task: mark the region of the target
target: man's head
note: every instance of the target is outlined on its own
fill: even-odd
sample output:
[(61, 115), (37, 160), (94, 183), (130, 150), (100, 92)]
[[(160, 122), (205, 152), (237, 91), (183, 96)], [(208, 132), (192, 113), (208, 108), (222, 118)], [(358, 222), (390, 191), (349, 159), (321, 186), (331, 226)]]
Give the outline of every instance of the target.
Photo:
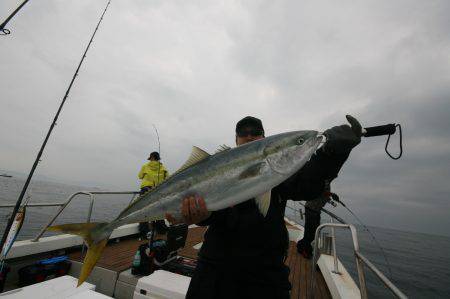
[(264, 129), (261, 120), (257, 118), (251, 116), (247, 116), (240, 120), (236, 125), (236, 145), (240, 145), (256, 140), (264, 138)]
[(152, 152), (148, 158), (148, 160), (153, 161), (158, 161), (160, 160), (160, 156), (158, 152), (154, 151), (156, 152)]

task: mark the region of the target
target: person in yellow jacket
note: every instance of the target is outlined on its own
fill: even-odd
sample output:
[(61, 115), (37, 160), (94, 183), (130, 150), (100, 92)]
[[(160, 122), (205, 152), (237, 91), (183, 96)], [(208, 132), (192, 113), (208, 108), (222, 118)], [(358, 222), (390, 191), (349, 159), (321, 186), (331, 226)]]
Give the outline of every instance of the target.
[[(152, 152), (148, 158), (149, 162), (145, 163), (142, 167), (137, 177), (142, 180), (141, 185), (141, 194), (155, 187), (167, 178), (169, 174), (167, 170), (164, 166), (160, 161), (160, 156), (158, 152)], [(143, 239), (147, 238), (147, 234), (150, 229), (147, 222), (139, 223), (139, 230), (141, 238)], [(152, 223), (152, 225), (160, 231), (163, 232), (167, 229), (164, 220), (160, 220)]]
[(168, 172), (164, 166), (160, 161), (160, 156), (158, 152), (152, 152), (148, 159), (150, 161), (143, 165), (137, 177), (142, 180), (141, 185), (141, 193), (144, 193), (146, 191), (155, 187), (168, 177)]

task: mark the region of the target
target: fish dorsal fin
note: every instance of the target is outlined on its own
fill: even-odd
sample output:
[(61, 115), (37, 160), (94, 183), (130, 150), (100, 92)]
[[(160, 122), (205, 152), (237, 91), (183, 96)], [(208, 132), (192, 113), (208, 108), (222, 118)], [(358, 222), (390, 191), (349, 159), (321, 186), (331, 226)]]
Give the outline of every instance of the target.
[(193, 146), (191, 153), (188, 159), (187, 160), (176, 172), (172, 174), (172, 176), (194, 165), (203, 160), (211, 155), (205, 151), (195, 146)]
[(231, 149), (232, 148), (224, 144), (222, 145), (217, 149), (215, 153), (217, 153)]
[(256, 197), (255, 200), (261, 214), (265, 217), (267, 214), (268, 210), (270, 206), (271, 198), (271, 190), (269, 190), (269, 191), (263, 194)]

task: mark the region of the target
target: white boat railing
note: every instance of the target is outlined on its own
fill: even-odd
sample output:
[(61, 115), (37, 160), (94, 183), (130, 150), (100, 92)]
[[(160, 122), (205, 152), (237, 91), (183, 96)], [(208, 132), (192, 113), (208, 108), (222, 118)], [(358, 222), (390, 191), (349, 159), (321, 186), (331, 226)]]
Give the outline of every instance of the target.
[[(32, 241), (35, 242), (39, 241), (39, 240), (45, 232), (49, 226), (51, 226), (57, 218), (69, 204), (73, 199), (79, 195), (84, 195), (88, 196), (89, 201), (89, 207), (86, 221), (89, 223), (91, 220), (92, 213), (95, 199), (95, 195), (104, 195), (123, 194), (127, 194), (132, 195), (130, 202), (131, 203), (139, 192), (137, 191), (80, 191), (72, 194), (67, 198), (65, 202), (51, 203), (28, 203), (25, 207), (44, 207), (59, 206), (60, 208), (56, 213), (50, 220), (41, 230)], [(0, 205), (0, 208), (8, 208), (13, 207), (16, 205), (8, 204)]]

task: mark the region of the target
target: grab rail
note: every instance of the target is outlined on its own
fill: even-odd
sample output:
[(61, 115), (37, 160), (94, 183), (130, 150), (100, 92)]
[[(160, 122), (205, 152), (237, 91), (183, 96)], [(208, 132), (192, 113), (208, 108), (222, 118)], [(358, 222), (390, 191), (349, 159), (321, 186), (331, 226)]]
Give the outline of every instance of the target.
[[(26, 207), (44, 207), (57, 206), (61, 206), (65, 204), (63, 203), (35, 203), (31, 204), (27, 204)], [(10, 208), (15, 207), (15, 204), (2, 204), (1, 206), (0, 204), (0, 208)]]
[[(140, 193), (136, 191), (116, 191), (118, 192), (110, 191), (80, 191), (72, 194), (68, 198), (65, 202), (61, 204), (62, 203), (55, 204), (55, 207), (61, 205), (61, 207), (51, 219), (41, 230), (37, 235), (31, 242), (37, 242), (42, 236), (45, 232), (49, 226), (51, 226), (56, 219), (62, 212), (72, 200), (74, 198), (78, 195), (87, 195), (90, 199), (90, 203), (88, 212), (87, 221), (89, 223), (91, 219), (94, 201), (95, 199), (94, 195), (97, 194), (133, 194), (132, 201), (137, 193), (138, 194)], [(37, 204), (32, 205), (26, 205), (29, 206), (40, 206)]]

